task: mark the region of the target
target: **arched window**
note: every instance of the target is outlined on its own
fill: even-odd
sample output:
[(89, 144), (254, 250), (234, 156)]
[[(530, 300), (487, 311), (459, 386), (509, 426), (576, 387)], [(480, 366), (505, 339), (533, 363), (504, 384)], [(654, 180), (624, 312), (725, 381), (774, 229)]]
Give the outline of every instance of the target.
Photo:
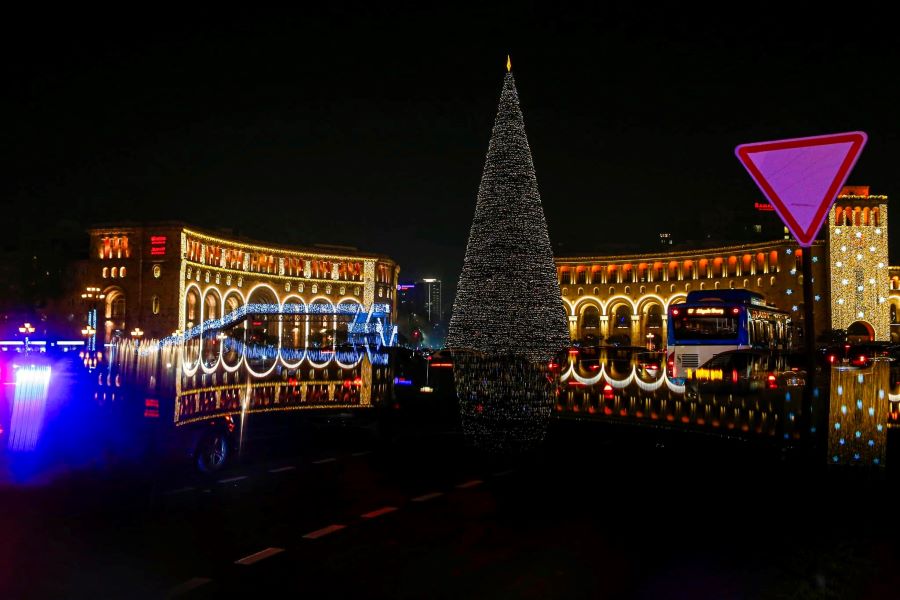
[(599, 333), (599, 310), (594, 306), (587, 306), (582, 313), (582, 331), (581, 335), (582, 339), (587, 338), (596, 337)]
[(713, 261), (713, 277), (722, 277), (724, 274), (723, 270), (723, 266), (724, 260), (720, 257), (716, 257)]
[(662, 325), (662, 316), (661, 307), (656, 304), (652, 304), (647, 311), (647, 329), (659, 329)]
[(121, 319), (125, 317), (126, 305), (126, 301), (123, 294), (118, 294), (111, 303), (110, 318), (115, 319)]
[(154, 279), (155, 278), (160, 278), (161, 274), (161, 267), (159, 264), (155, 264), (152, 270)]
[(892, 325), (898, 323), (897, 318), (897, 309), (896, 305), (892, 303), (890, 306), (890, 322)]
[(110, 271), (111, 278), (116, 278), (118, 274), (118, 268), (116, 267), (112, 267), (111, 272)]
[(698, 268), (699, 276), (705, 278), (709, 276), (709, 263), (708, 259), (704, 258), (698, 262)]
[(159, 314), (160, 310), (160, 299), (158, 295), (154, 295), (152, 298), (152, 313), (155, 315)]
[(615, 295), (615, 289), (614, 287), (610, 287), (609, 290), (609, 296), (611, 296)]
[(630, 286), (626, 286), (624, 290), (624, 292), (626, 295), (630, 295), (631, 293), (631, 291)]
[(620, 305), (615, 311), (614, 320), (614, 327), (617, 329), (625, 329), (630, 330), (630, 318), (631, 314), (628, 307), (624, 305)]
[(726, 271), (727, 275), (733, 276), (737, 274), (738, 264), (738, 260), (736, 256), (729, 256), (727, 264), (727, 269)]
[(103, 267), (102, 272), (102, 277), (104, 278), (108, 278), (109, 274), (109, 268), (107, 267)]
[(126, 276), (126, 267), (124, 266), (120, 268), (120, 277), (123, 278)]
[(598, 287), (594, 287), (593, 290), (593, 295), (598, 296), (600, 292)]

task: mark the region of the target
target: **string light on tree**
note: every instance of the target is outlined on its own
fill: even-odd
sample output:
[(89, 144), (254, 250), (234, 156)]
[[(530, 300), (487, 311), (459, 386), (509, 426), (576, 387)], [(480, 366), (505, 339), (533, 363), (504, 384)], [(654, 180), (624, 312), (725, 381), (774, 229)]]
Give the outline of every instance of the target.
[(448, 334), (448, 346), (454, 350), (454, 368), (463, 426), (474, 442), (494, 448), (525, 444), (542, 438), (551, 409), (553, 384), (548, 382), (548, 364), (570, 341), (545, 218), (509, 56), (507, 69), (485, 163)]

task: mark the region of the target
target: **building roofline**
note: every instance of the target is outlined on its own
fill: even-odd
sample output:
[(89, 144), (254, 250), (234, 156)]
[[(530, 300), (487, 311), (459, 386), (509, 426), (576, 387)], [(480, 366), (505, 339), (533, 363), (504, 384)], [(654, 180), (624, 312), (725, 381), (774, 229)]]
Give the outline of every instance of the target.
[[(682, 258), (689, 254), (731, 254), (772, 249), (773, 246), (795, 246), (797, 241), (780, 239), (763, 242), (757, 242), (744, 244), (704, 248), (686, 249), (679, 251), (655, 252), (612, 255), (584, 255), (567, 257), (563, 256), (553, 258), (557, 262), (618, 262), (625, 261), (634, 262), (639, 260), (643, 262), (649, 262), (653, 259), (667, 259)], [(814, 240), (814, 246), (824, 245), (824, 240)]]
[(141, 222), (124, 222), (94, 225), (87, 230), (89, 234), (100, 233), (112, 230), (130, 233), (153, 228), (177, 228), (186, 233), (227, 245), (241, 247), (262, 252), (272, 252), (299, 255), (313, 255), (331, 258), (355, 258), (379, 260), (396, 264), (392, 258), (385, 254), (364, 251), (352, 246), (334, 244), (290, 245), (258, 240), (223, 230), (217, 230), (195, 227), (183, 221), (162, 221), (142, 223)]

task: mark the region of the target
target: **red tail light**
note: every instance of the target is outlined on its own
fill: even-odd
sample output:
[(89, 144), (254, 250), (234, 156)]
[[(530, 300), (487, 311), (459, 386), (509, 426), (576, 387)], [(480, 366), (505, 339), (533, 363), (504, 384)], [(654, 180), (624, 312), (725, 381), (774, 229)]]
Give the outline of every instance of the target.
[(769, 389), (776, 389), (777, 387), (777, 379), (775, 375), (770, 373), (767, 377), (767, 385)]
[(675, 316), (678, 316), (680, 311), (676, 308), (673, 308), (672, 310), (672, 314)]
[(829, 362), (833, 364), (834, 363), (836, 362), (836, 358), (838, 358), (834, 355), (832, 354), (828, 356), (828, 358)]
[(734, 307), (733, 309), (732, 307), (732, 313), (736, 315), (739, 314), (740, 310), (738, 307)]

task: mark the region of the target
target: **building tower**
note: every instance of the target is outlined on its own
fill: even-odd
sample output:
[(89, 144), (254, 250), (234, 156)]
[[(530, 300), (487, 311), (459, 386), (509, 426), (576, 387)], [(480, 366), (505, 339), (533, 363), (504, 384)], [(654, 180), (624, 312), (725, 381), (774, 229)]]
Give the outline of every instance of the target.
[(889, 276), (888, 267), (888, 229), (887, 196), (869, 194), (869, 186), (845, 186), (829, 212), (828, 241), (830, 268), (831, 314), (831, 329), (846, 329), (849, 336), (855, 339), (890, 340), (890, 323), (888, 305)]

